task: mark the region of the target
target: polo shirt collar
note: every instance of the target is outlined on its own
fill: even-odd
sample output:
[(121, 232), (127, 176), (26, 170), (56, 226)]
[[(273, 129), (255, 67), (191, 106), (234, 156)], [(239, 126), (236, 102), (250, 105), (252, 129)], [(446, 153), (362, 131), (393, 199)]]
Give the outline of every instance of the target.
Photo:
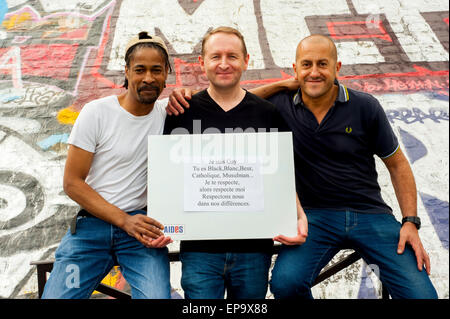
[[(337, 79), (335, 79), (334, 84), (338, 85), (339, 87), (338, 95), (336, 101), (343, 103), (349, 101), (349, 96), (347, 87), (340, 83), (339, 83)], [(294, 105), (301, 104), (302, 102), (301, 96), (301, 92), (300, 87), (297, 92), (295, 94), (293, 98)]]

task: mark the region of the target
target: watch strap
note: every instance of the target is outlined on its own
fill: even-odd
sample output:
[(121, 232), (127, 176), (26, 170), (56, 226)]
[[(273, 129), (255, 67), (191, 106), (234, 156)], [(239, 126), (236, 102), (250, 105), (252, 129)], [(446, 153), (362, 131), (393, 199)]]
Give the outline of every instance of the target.
[(415, 216), (405, 216), (407, 217), (403, 217), (402, 221), (402, 225), (406, 222), (410, 222), (414, 224), (415, 224), (416, 228), (419, 229), (420, 229), (421, 225), (421, 221), (419, 217)]

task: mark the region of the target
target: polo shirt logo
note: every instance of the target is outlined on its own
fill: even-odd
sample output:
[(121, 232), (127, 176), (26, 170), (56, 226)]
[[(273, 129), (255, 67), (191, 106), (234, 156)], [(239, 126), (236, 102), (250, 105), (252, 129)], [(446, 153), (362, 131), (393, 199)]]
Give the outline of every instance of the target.
[(348, 125), (345, 129), (345, 132), (349, 134), (352, 132), (352, 128), (349, 126)]

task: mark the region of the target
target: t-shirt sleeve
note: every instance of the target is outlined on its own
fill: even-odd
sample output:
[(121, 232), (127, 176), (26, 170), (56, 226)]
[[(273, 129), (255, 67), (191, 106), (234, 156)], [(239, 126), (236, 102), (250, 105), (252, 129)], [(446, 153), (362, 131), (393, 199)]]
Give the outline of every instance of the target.
[(163, 135), (169, 135), (172, 133), (173, 129), (179, 126), (178, 124), (180, 115), (176, 116), (177, 115), (167, 115), (165, 121), (163, 132)]
[(87, 103), (83, 108), (77, 118), (68, 140), (68, 144), (70, 144), (92, 153), (95, 153), (97, 142), (99, 138), (98, 134), (100, 130), (98, 121), (97, 120), (98, 113), (94, 104)]
[(383, 159), (387, 158), (394, 154), (399, 148), (399, 143), (397, 138), (391, 126), (384, 110), (378, 101), (374, 98), (373, 107), (373, 113), (374, 117), (371, 123), (370, 130), (369, 130), (371, 139), (372, 147), (376, 155)]

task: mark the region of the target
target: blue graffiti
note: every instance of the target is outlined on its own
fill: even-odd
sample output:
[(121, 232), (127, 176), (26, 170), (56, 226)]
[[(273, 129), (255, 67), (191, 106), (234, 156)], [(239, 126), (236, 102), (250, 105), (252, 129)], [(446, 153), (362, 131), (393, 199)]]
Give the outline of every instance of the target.
[(8, 103), (15, 100), (22, 98), (22, 96), (14, 95), (0, 95), (0, 102), (3, 103)]
[(419, 192), (420, 196), (428, 214), (432, 224), (444, 248), (449, 249), (449, 202), (443, 201), (430, 195), (423, 193)]
[(407, 155), (410, 160), (411, 164), (412, 164), (419, 159), (427, 155), (427, 150), (425, 146), (422, 142), (406, 131), (400, 128), (399, 130), (400, 132), (400, 136), (405, 148)]
[[(449, 202), (444, 201), (427, 194), (419, 192), (420, 196), (434, 228), (443, 246), (449, 250)], [(411, 163), (411, 164), (427, 155), (427, 150), (425, 146), (422, 142), (406, 131), (400, 128), (400, 136), (405, 147), (407, 155)]]
[(445, 101), (449, 101), (449, 97), (448, 92), (447, 90), (447, 94), (442, 94), (438, 92), (432, 91), (426, 94), (426, 95), (430, 97), (430, 99), (435, 99)]
[(0, 0), (0, 23), (2, 23), (5, 15), (6, 14), (8, 10), (8, 6), (7, 5), (6, 0)]
[(54, 145), (58, 143), (67, 143), (68, 137), (69, 139), (69, 134), (65, 133), (64, 134), (56, 135), (49, 136), (49, 137), (37, 143), (38, 146), (45, 151), (47, 150)]
[(401, 121), (407, 124), (409, 124), (417, 122), (424, 123), (424, 120), (429, 119), (437, 123), (440, 123), (440, 121), (449, 121), (449, 115), (448, 110), (441, 108), (437, 108), (433, 107), (428, 110), (428, 113), (426, 113), (421, 110), (417, 108), (413, 108), (411, 109), (407, 108), (391, 109), (385, 111), (386, 114), (390, 122), (393, 123), (397, 120)]
[(360, 288), (358, 292), (357, 300), (358, 299), (378, 299), (379, 297), (377, 293), (373, 287), (371, 287), (372, 283), (372, 279), (368, 276), (364, 276), (361, 281)]
[(379, 279), (379, 271), (377, 266), (373, 267), (373, 265), (368, 265), (364, 262), (362, 266), (362, 272), (361, 277), (362, 275), (360, 286), (358, 293), (357, 299), (378, 299), (379, 297), (372, 279), (369, 275), (374, 272)]

